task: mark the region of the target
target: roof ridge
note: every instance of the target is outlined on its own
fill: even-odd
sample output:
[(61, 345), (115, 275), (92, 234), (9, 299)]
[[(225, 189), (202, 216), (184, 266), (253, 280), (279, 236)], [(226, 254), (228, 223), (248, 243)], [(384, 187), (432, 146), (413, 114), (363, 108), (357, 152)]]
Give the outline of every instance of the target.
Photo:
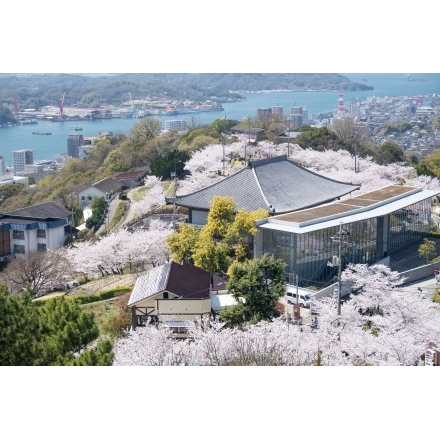
[[(179, 195), (175, 197), (176, 200), (191, 195), (197, 194), (200, 192), (204, 191), (208, 188), (211, 188), (222, 183), (223, 182), (239, 174), (244, 172), (248, 169), (251, 169), (247, 166), (245, 166), (245, 167), (234, 173), (229, 175), (222, 179), (206, 187), (200, 188), (200, 189), (190, 193), (186, 194)], [(173, 199), (172, 197), (170, 198), (166, 198), (169, 199)]]

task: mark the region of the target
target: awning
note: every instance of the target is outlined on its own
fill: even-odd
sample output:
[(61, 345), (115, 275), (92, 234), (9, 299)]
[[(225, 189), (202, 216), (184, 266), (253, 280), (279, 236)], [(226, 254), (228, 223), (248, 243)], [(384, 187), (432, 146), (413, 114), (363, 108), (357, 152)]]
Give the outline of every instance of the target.
[(232, 295), (228, 294), (219, 294), (217, 295), (212, 295), (211, 298), (211, 308), (215, 311), (220, 311), (222, 308), (234, 305), (236, 302)]

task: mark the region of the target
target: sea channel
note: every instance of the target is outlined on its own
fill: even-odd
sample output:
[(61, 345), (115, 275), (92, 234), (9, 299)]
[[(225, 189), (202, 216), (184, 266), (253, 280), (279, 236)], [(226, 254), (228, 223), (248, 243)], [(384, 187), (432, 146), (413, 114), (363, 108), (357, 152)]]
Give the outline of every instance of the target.
[[(26, 148), (34, 150), (34, 161), (50, 159), (61, 153), (67, 153), (67, 138), (69, 134), (81, 134), (85, 137), (97, 135), (101, 132), (109, 132), (127, 134), (138, 119), (128, 118), (115, 118), (111, 119), (55, 122), (41, 121), (35, 125), (19, 125), (0, 129), (0, 153), (5, 159), (7, 165), (12, 165), (12, 151)], [(339, 90), (331, 91), (307, 91), (301, 92), (283, 91), (250, 93), (242, 94), (247, 100), (231, 103), (222, 103), (223, 110), (202, 112), (191, 114), (153, 116), (160, 120), (163, 129), (167, 119), (176, 119), (185, 120), (193, 127), (209, 124), (216, 119), (223, 118), (241, 120), (247, 117), (255, 117), (258, 108), (269, 108), (277, 106), (283, 107), (284, 114), (289, 114), (290, 107), (299, 106), (306, 108), (311, 116), (333, 111), (338, 107)], [(418, 74), (409, 75), (400, 73), (374, 74), (357, 74), (342, 74), (353, 81), (373, 86), (375, 90), (359, 91), (345, 91), (343, 99), (346, 104), (354, 98), (364, 102), (368, 97), (430, 95), (440, 93), (440, 73)], [(42, 133), (50, 133), (50, 135), (35, 135), (35, 132)]]

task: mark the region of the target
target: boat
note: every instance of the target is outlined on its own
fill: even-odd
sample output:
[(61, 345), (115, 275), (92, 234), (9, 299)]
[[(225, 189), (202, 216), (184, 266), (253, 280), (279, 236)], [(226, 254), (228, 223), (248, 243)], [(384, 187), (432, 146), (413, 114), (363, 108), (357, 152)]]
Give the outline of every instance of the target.
[(53, 133), (49, 132), (32, 132), (32, 134), (37, 135), (50, 135)]
[(27, 119), (20, 121), (22, 125), (29, 125), (38, 124), (38, 121), (34, 119), (30, 119), (26, 120)]
[(84, 129), (81, 127), (74, 127), (74, 130), (77, 131), (81, 131)]

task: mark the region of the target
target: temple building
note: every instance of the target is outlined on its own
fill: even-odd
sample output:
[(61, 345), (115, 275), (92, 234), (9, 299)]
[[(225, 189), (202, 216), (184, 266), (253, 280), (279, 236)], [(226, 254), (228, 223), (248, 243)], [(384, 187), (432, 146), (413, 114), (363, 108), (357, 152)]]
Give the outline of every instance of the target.
[(321, 176), (289, 160), (286, 155), (276, 157), (250, 162), (246, 167), (206, 188), (189, 194), (177, 196), (173, 199), (168, 199), (169, 202), (188, 209), (188, 220), (190, 224), (201, 225), (206, 224), (211, 201), (215, 196), (232, 197), (236, 204), (236, 211), (241, 210), (252, 211), (266, 208), (271, 216), (280, 214), (288, 213), (334, 201), (360, 188), (360, 184), (342, 182)]

